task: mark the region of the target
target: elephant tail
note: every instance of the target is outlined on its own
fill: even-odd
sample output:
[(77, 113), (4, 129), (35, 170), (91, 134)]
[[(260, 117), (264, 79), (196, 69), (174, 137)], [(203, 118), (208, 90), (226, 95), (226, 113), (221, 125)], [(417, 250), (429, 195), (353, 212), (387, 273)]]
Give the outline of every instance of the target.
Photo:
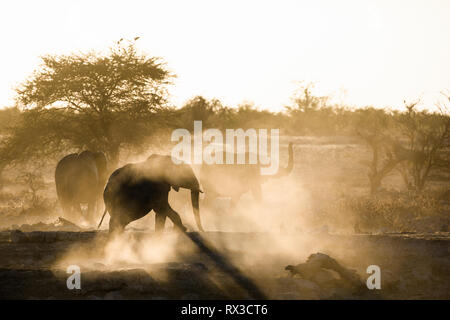
[(105, 209), (101, 219), (97, 228), (98, 229), (99, 229), (107, 212), (107, 208), (105, 206)]

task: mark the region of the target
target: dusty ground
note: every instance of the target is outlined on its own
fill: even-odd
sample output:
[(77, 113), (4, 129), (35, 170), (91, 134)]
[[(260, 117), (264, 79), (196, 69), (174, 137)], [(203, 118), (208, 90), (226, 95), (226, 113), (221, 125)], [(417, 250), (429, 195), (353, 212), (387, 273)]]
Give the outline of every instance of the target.
[[(158, 237), (152, 231), (154, 218), (152, 213), (129, 229), (124, 239), (108, 241), (107, 231), (94, 232), (83, 229), (80, 221), (51, 224), (62, 213), (56, 199), (53, 177), (54, 165), (49, 166), (47, 174), (47, 189), (39, 206), (31, 206), (21, 192), (22, 185), (10, 184), (0, 196), (0, 226), (9, 230), (0, 231), (0, 298), (39, 299), (203, 299), (225, 298), (242, 299), (258, 296), (249, 286), (255, 286), (266, 298), (275, 299), (449, 299), (450, 236), (448, 232), (450, 203), (448, 197), (440, 203), (432, 197), (416, 201), (397, 190), (404, 188), (397, 173), (384, 179), (385, 196), (366, 199), (368, 192), (367, 169), (360, 161), (370, 156), (365, 147), (351, 142), (317, 141), (298, 136), (294, 142), (295, 160), (294, 169), (290, 176), (263, 184), (264, 206), (253, 206), (251, 195), (243, 195), (236, 212), (230, 211), (228, 201), (218, 199), (211, 210), (202, 210), (203, 225), (209, 230), (219, 230), (228, 232), (208, 232), (201, 234), (208, 248), (215, 248), (223, 260), (214, 260), (192, 242), (188, 236), (169, 231)], [(319, 252), (329, 255), (344, 267), (357, 270), (361, 285), (349, 284), (334, 272), (323, 267), (310, 274), (297, 274), (294, 278), (284, 267), (305, 263), (310, 255)], [(170, 203), (188, 225), (195, 226), (189, 202), (189, 192), (170, 193)], [(368, 290), (365, 283), (369, 275), (365, 271), (370, 264), (381, 267), (381, 290)], [(81, 267), (81, 290), (67, 290), (67, 268), (70, 264)], [(448, 176), (432, 185), (448, 191)], [(281, 162), (285, 165), (287, 152), (281, 151)], [(10, 171), (10, 180), (19, 173)], [(107, 228), (107, 216), (103, 227)], [(10, 232), (19, 228), (22, 232)]]
[[(226, 259), (222, 262), (212, 260), (185, 235), (170, 230), (159, 237), (151, 232), (129, 230), (121, 246), (112, 246), (105, 231), (98, 232), (88, 231), (77, 232), (61, 231), (30, 232), (8, 231), (0, 232), (0, 298), (15, 299), (219, 299), (223, 298), (242, 299), (251, 298), (252, 295), (230, 270), (220, 264), (225, 263), (238, 267), (269, 299), (449, 299), (450, 237), (448, 233), (430, 234), (331, 235), (327, 233), (294, 234), (242, 233), (208, 232), (200, 235), (209, 248), (214, 248)], [(366, 268), (370, 265), (378, 265), (381, 269), (381, 290), (369, 290), (364, 286), (359, 287), (348, 283), (333, 271), (323, 270), (314, 277), (291, 276), (284, 268), (288, 265), (295, 265), (305, 262), (308, 256), (317, 252), (328, 254), (344, 267), (355, 269), (364, 285), (367, 277)], [(68, 290), (66, 284), (67, 277), (66, 268), (73, 263), (81, 267), (81, 290)], [(290, 250), (282, 250), (285, 245)]]

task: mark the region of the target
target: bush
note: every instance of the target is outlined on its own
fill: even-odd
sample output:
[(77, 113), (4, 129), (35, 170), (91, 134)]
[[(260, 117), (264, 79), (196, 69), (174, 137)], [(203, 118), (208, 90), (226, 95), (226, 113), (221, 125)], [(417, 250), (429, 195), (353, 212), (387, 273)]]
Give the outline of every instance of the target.
[(378, 194), (372, 197), (367, 196), (357, 197), (351, 197), (343, 199), (343, 208), (349, 211), (354, 218), (356, 229), (363, 231), (375, 232), (379, 231), (384, 232), (427, 232), (440, 230), (444, 232), (449, 222), (447, 205), (440, 201), (438, 194), (434, 192), (420, 193), (410, 191), (402, 193), (396, 192), (386, 192)]

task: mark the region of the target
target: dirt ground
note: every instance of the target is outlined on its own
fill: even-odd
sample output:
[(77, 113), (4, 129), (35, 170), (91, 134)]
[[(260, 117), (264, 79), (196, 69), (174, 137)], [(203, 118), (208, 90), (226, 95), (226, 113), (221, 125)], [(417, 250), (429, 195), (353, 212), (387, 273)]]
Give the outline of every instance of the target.
[[(202, 210), (203, 224), (209, 232), (181, 234), (169, 229), (162, 235), (153, 234), (153, 214), (130, 225), (123, 239), (109, 239), (107, 230), (93, 231), (72, 217), (53, 223), (62, 213), (57, 202), (53, 179), (54, 165), (48, 166), (46, 190), (41, 205), (34, 207), (25, 202), (17, 184), (5, 186), (0, 205), (0, 238), (0, 298), (15, 299), (245, 299), (258, 298), (281, 299), (449, 299), (450, 235), (448, 231), (450, 200), (422, 196), (417, 199), (399, 191), (402, 187), (398, 175), (389, 176), (383, 183), (385, 195), (367, 199), (367, 168), (354, 159), (366, 159), (367, 149), (355, 144), (305, 140), (299, 136), (295, 141), (295, 165), (291, 175), (263, 185), (264, 204), (255, 206), (249, 194), (242, 196), (237, 210), (229, 210), (228, 200), (219, 199), (209, 208)], [(195, 226), (189, 202), (190, 192), (181, 190), (170, 194), (170, 203), (188, 226)], [(381, 271), (381, 289), (369, 290), (366, 285), (368, 266), (377, 265)], [(68, 277), (67, 268), (72, 265), (79, 266), (81, 271), (81, 289), (68, 290), (66, 283)], [(307, 259), (315, 253), (324, 253), (329, 259), (319, 266)], [(334, 261), (347, 271), (343, 275), (329, 268)], [(348, 281), (345, 276), (355, 269), (359, 281)], [(448, 190), (448, 178), (433, 186)], [(287, 152), (282, 151), (281, 162), (286, 163)], [(11, 182), (17, 172), (9, 172)], [(107, 216), (102, 228), (108, 225)], [(289, 265), (295, 266), (289, 270), (284, 269)]]
[[(450, 233), (420, 234), (379, 234), (331, 235), (327, 231), (305, 234), (278, 234), (256, 233), (215, 232), (180, 234), (170, 229), (161, 235), (137, 230), (128, 230), (121, 246), (112, 246), (106, 231), (26, 231), (0, 231), (0, 298), (5, 299), (243, 299), (258, 298), (248, 288), (248, 281), (262, 292), (264, 298), (275, 299), (449, 299)], [(297, 265), (305, 262), (310, 255), (319, 252), (326, 254), (342, 266), (355, 270), (361, 285), (349, 283), (334, 271), (321, 268), (319, 272), (293, 276), (284, 268), (288, 265)], [(368, 290), (366, 280), (370, 275), (365, 272), (369, 265), (378, 265), (381, 270), (381, 289)], [(81, 268), (81, 289), (68, 290), (66, 283), (68, 277), (67, 268), (71, 264)], [(212, 258), (190, 240), (192, 236), (200, 238), (207, 248), (214, 250), (223, 260)], [(283, 242), (295, 250), (282, 251)], [(242, 270), (243, 276), (235, 275)], [(284, 240), (276, 243), (274, 239)]]

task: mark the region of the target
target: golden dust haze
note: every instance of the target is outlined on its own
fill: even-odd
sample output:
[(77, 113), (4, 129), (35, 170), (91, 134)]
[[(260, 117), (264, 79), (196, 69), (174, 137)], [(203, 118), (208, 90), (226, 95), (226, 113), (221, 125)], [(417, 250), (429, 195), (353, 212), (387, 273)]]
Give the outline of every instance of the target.
[(317, 89), (332, 94), (334, 98), (351, 105), (373, 105), (379, 107), (400, 107), (403, 100), (421, 98), (431, 106), (438, 94), (450, 84), (450, 45), (448, 39), (450, 28), (450, 2), (445, 0), (381, 1), (333, 0), (305, 1), (108, 1), (8, 1), (2, 3), (0, 25), (2, 44), (0, 55), (0, 103), (1, 107), (13, 104), (14, 87), (33, 71), (39, 63), (39, 56), (50, 53), (61, 54), (95, 49), (104, 50), (120, 38), (131, 39), (139, 35), (138, 47), (150, 54), (162, 57), (178, 77), (171, 88), (172, 102), (177, 105), (198, 94), (211, 98), (215, 97), (233, 106), (244, 101), (253, 101), (256, 105), (275, 111), (282, 110), (300, 80), (317, 82)]
[[(16, 299), (244, 299), (449, 299), (450, 187), (450, 0), (370, 1), (353, 0), (279, 1), (135, 1), (56, 1), (3, 1), (0, 7), (0, 109), (0, 174), (0, 258), (0, 290), (0, 296)], [(76, 265), (83, 270), (83, 292), (66, 291), (67, 267)], [(374, 266), (383, 269), (383, 291), (369, 291), (367, 269)], [(195, 161), (176, 167), (174, 157), (182, 154)], [(279, 173), (265, 176), (266, 170), (279, 162)], [(220, 151), (255, 152), (246, 154), (225, 156)], [(40, 69), (41, 57), (55, 56)], [(206, 167), (213, 157), (217, 164)], [(267, 147), (271, 161), (265, 161)]]

